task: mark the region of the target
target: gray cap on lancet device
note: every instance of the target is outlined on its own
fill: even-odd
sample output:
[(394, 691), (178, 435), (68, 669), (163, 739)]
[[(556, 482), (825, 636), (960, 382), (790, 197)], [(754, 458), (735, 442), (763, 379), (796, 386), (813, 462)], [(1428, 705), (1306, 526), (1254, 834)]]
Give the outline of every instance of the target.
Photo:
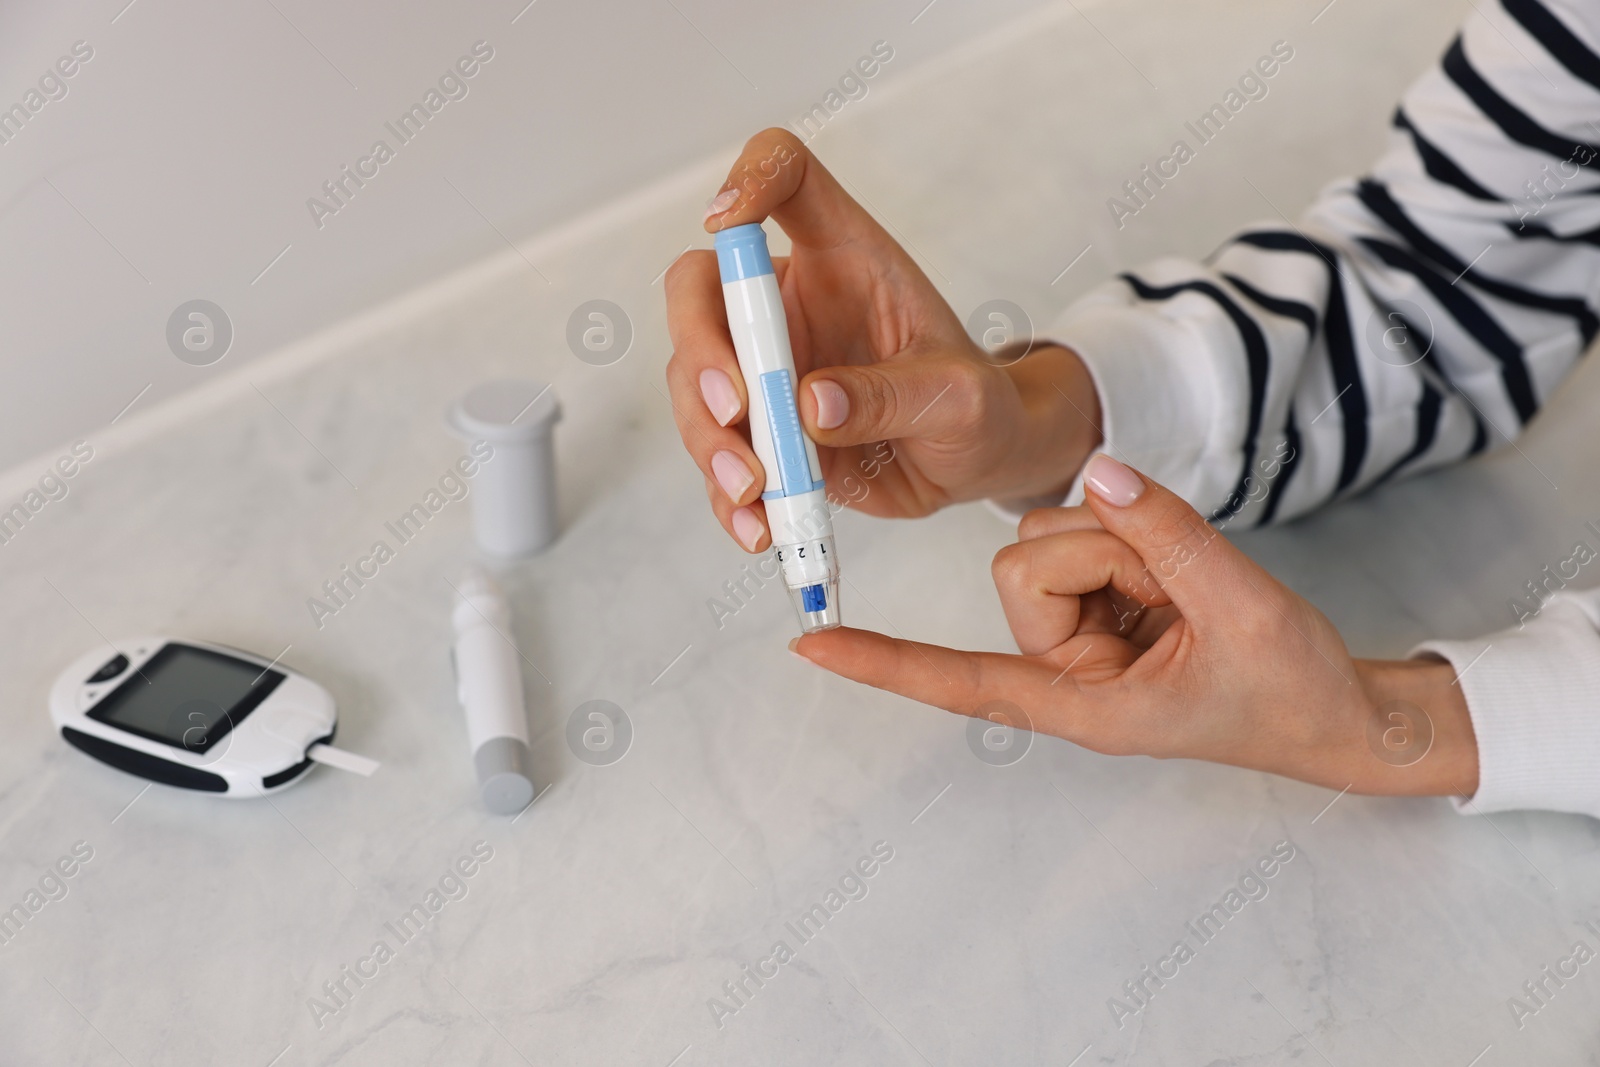
[(492, 813), (504, 815), (513, 815), (523, 810), (534, 799), (534, 786), (526, 770), (530, 755), (527, 745), (515, 738), (501, 736), (484, 741), (473, 756), (484, 804)]

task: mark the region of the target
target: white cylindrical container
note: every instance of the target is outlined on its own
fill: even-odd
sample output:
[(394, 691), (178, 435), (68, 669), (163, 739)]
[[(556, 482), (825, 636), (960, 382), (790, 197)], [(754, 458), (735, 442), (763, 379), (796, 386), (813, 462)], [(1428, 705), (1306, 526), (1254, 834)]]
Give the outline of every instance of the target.
[(762, 495), (772, 541), (803, 632), (808, 633), (840, 626), (839, 569), (828, 502), (817, 451), (800, 421), (795, 396), (798, 385), (784, 309), (763, 228), (758, 224), (746, 224), (717, 232), (715, 242), (730, 333), (747, 391), (751, 442), (767, 476)]
[(472, 484), (471, 503), (476, 541), (483, 551), (496, 557), (519, 557), (536, 553), (550, 544), (559, 533), (553, 432), (562, 410), (549, 384), (512, 379), (486, 382), (465, 393), (450, 410), (447, 421), (452, 431), (468, 443), (484, 441), (492, 447), (492, 455), (482, 462)]

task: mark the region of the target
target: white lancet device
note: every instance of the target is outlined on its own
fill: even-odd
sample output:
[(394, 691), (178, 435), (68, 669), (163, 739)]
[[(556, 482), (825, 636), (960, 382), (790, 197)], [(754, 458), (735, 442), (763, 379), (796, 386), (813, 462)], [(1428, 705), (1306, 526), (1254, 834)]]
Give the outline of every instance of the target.
[(487, 574), (474, 567), (455, 587), (459, 597), (452, 614), (455, 641), (451, 654), (457, 680), (458, 698), (465, 712), (469, 741), (485, 807), (497, 814), (516, 815), (534, 799), (526, 709), (519, 655), (510, 638), (511, 610), (503, 593)]
[(842, 624), (838, 598), (839, 570), (830, 513), (816, 448), (801, 425), (796, 402), (797, 381), (786, 317), (764, 230), (759, 224), (746, 224), (717, 232), (715, 240), (729, 328), (747, 392), (752, 445), (767, 475), (762, 499), (782, 572), (804, 633), (830, 629)]
[(220, 645), (153, 636), (119, 641), (78, 657), (58, 678), (50, 692), (50, 714), (66, 741), (99, 761), (158, 783), (236, 798), (256, 797), (280, 791), (298, 781), (315, 761), (370, 776), (377, 762), (330, 746), (337, 725), (334, 697), (320, 685), (272, 660)]

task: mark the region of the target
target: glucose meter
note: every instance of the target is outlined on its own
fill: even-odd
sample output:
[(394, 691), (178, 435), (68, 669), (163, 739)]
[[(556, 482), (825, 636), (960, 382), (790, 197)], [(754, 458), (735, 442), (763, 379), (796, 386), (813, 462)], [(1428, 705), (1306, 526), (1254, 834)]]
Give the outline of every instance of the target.
[(79, 657), (58, 677), (50, 693), (50, 715), (67, 743), (114, 768), (163, 784), (233, 797), (252, 797), (278, 792), (301, 778), (315, 760), (370, 775), (377, 763), (330, 747), (336, 726), (336, 703), (324, 687), (274, 661), (221, 645), (159, 637), (122, 640)]

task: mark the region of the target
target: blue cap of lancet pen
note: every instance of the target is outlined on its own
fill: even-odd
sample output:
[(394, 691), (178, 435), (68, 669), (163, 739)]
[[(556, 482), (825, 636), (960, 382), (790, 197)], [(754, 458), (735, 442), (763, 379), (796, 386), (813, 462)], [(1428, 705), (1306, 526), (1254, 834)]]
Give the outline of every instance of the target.
[(722, 282), (727, 282), (774, 274), (765, 232), (759, 224), (751, 223), (725, 229), (715, 235), (715, 242)]
[(783, 303), (762, 225), (746, 224), (717, 232), (715, 240), (730, 335), (747, 392), (751, 445), (766, 475), (760, 502), (793, 605), (805, 633), (840, 626), (839, 570), (831, 520), (832, 506), (827, 499), (817, 450), (802, 424), (797, 403), (798, 385)]

